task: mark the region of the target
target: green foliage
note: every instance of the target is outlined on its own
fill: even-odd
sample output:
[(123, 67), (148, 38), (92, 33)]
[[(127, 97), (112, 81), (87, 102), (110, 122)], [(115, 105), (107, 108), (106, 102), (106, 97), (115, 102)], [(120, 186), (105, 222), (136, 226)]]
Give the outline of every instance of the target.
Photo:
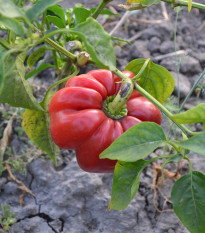
[(176, 214), (182, 222), (187, 228), (191, 233), (205, 233), (205, 223), (204, 219), (205, 213), (205, 202), (204, 198), (205, 194), (205, 175), (200, 172), (196, 171), (191, 171), (190, 174), (183, 176), (177, 181), (175, 183), (172, 190), (172, 199), (174, 210)]
[(113, 70), (116, 64), (116, 60), (111, 42), (111, 38), (108, 33), (104, 31), (103, 27), (94, 19), (89, 17), (86, 21), (78, 25), (74, 28), (69, 31), (76, 34), (77, 34), (84, 44), (86, 50), (90, 55), (93, 61), (100, 68), (110, 69)]
[[(97, 9), (95, 8), (88, 9), (84, 8), (81, 4), (80, 6), (76, 5), (73, 10), (73, 12), (75, 16), (75, 24), (78, 25), (78, 24), (83, 22), (87, 20), (86, 19), (90, 16), (91, 16), (91, 14)], [(115, 14), (108, 9), (106, 9), (106, 8), (102, 10), (100, 14), (105, 15), (118, 15), (116, 14)]]
[(25, 16), (22, 10), (14, 4), (12, 0), (0, 0), (0, 14), (1, 14), (6, 17), (12, 18), (16, 18), (19, 17), (24, 18)]
[(24, 29), (24, 28), (20, 22), (19, 24), (19, 21), (13, 18), (6, 17), (4, 16), (0, 16), (0, 24), (1, 28), (2, 26), (14, 32), (18, 35), (23, 37), (25, 32)]
[[(138, 81), (141, 87), (142, 87), (161, 103), (164, 103), (167, 98), (171, 95), (174, 89), (175, 83), (174, 79), (168, 70), (167, 70), (163, 67), (159, 65), (155, 64), (151, 61), (143, 73)], [(125, 69), (131, 71), (135, 74), (137, 74), (140, 70), (145, 62), (145, 59), (135, 59), (128, 64)]]
[(27, 18), (31, 21), (33, 21), (39, 17), (39, 15), (43, 13), (48, 7), (52, 6), (58, 2), (62, 0), (38, 0), (36, 4), (35, 4), (31, 7), (26, 10), (26, 14)]
[(21, 107), (36, 110), (43, 110), (33, 95), (32, 89), (28, 83), (25, 79), (25, 69), (24, 62), (25, 54), (23, 53), (13, 58), (14, 59), (14, 63), (9, 69), (5, 69), (7, 68), (5, 62), (9, 62), (5, 59), (4, 55), (1, 59), (2, 64), (0, 68), (0, 70), (2, 70), (1, 74), (4, 81), (2, 85), (2, 89), (0, 89), (0, 103), (7, 103), (15, 107)]
[(66, 26), (65, 15), (64, 11), (61, 6), (57, 5), (56, 5), (49, 7), (47, 10), (47, 17), (45, 18), (49, 19), (47, 20), (57, 26), (59, 28), (65, 28)]
[(197, 134), (198, 135), (193, 136), (187, 140), (185, 140), (179, 143), (180, 146), (184, 148), (192, 151), (201, 155), (204, 155), (205, 157), (205, 131), (202, 132)]
[(2, 217), (0, 217), (0, 225), (2, 226), (3, 230), (7, 231), (11, 228), (9, 227), (16, 222), (15, 215), (11, 213), (10, 208), (8, 205), (3, 205), (1, 204), (2, 213)]
[(162, 127), (155, 123), (151, 122), (142, 122), (132, 127), (124, 133), (111, 144), (111, 146), (106, 149), (100, 154), (100, 158), (108, 158), (114, 160), (116, 159), (120, 161), (131, 162), (133, 162), (146, 157), (164, 142), (166, 141), (166, 137)]
[(44, 46), (41, 47), (36, 50), (28, 57), (27, 61), (27, 65), (30, 70), (36, 63), (39, 59), (39, 58), (43, 56), (48, 49), (48, 47)]
[(140, 177), (140, 175), (143, 170), (149, 163), (149, 161), (143, 160), (139, 160), (136, 162), (129, 163), (120, 161), (116, 164), (113, 177), (113, 184), (112, 188), (111, 201), (109, 205), (109, 209), (121, 210), (122, 209), (126, 208), (135, 195), (139, 187)]
[[(54, 144), (50, 135), (49, 126), (48, 104), (53, 94), (52, 89), (61, 83), (78, 74), (77, 59), (76, 51), (68, 51), (67, 42), (76, 40), (81, 42), (83, 50), (89, 53), (91, 58), (87, 63), (116, 72), (116, 62), (112, 42), (117, 41), (127, 42), (127, 41), (110, 36), (96, 19), (92, 18), (92, 14), (96, 12), (96, 8), (86, 9), (82, 4), (78, 4), (72, 9), (63, 10), (61, 6), (56, 4), (60, 0), (30, 0), (33, 4), (29, 7), (24, 7), (24, 0), (0, 0), (0, 28), (6, 31), (7, 39), (0, 38), (0, 103), (6, 103), (12, 106), (25, 108), (22, 125), (29, 138), (56, 163), (56, 153), (58, 149)], [(114, 170), (112, 193), (109, 208), (119, 210), (126, 208), (135, 195), (139, 187), (141, 173), (146, 166), (157, 159), (168, 158), (162, 166), (162, 175), (164, 166), (168, 163), (173, 162), (177, 163), (183, 158), (188, 159), (186, 156), (190, 150), (201, 155), (205, 155), (205, 131), (196, 134), (189, 131), (182, 141), (168, 141), (162, 127), (154, 123), (148, 122), (143, 122), (134, 126), (114, 141), (112, 145), (100, 154), (100, 158), (107, 158), (118, 161)], [(181, 177), (175, 184), (172, 191), (172, 198), (174, 209), (177, 215), (190, 232), (197, 233), (204, 233), (205, 204), (204, 200), (205, 190), (205, 174), (191, 170), (190, 174)], [(125, 69), (133, 72), (138, 78), (138, 83), (149, 93), (157, 100), (172, 112), (178, 112), (179, 108), (175, 107), (170, 96), (174, 89), (174, 80), (170, 73), (163, 67), (155, 64), (149, 59), (135, 59), (128, 64)], [(29, 84), (26, 80), (40, 72), (52, 67), (62, 80), (51, 85), (44, 97), (42, 102), (38, 103)], [(185, 112), (173, 115), (164, 110), (164, 106), (160, 105), (162, 110), (180, 128), (180, 124), (199, 123), (205, 123), (205, 104), (201, 104)], [(17, 158), (12, 155), (12, 151), (9, 146), (5, 153), (6, 161), (16, 171), (25, 171), (25, 165), (29, 160), (28, 152), (23, 152), (23, 155)], [(141, 9), (159, 3), (161, 0), (128, 0), (126, 6), (128, 10)], [(166, 155), (147, 160), (142, 160), (159, 147), (167, 143), (175, 150), (174, 155)], [(8, 231), (11, 225), (16, 221), (8, 206), (2, 206), (3, 214), (0, 221), (3, 230)], [(100, 14), (107, 15), (116, 15), (107, 9), (101, 9)], [(14, 129), (22, 140), (25, 135), (20, 128)], [(1, 115), (6, 118), (3, 127), (11, 114), (2, 110)], [(5, 169), (3, 165), (4, 161), (0, 161), (0, 177)], [(192, 6), (192, 0), (186, 0), (189, 12)], [(48, 58), (42, 59), (48, 50), (53, 54)], [(50, 47), (43, 45), (35, 49), (40, 43), (48, 43)], [(3, 130), (0, 128), (0, 136), (3, 137)], [(146, 69), (141, 70), (147, 60)], [(32, 53), (26, 58), (27, 51)], [(27, 66), (27, 75), (25, 68), (25, 62)], [(68, 69), (64, 72), (66, 65)], [(75, 69), (72, 75), (68, 76)], [(32, 141), (27, 142), (33, 145)]]
[(205, 104), (203, 103), (201, 104), (200, 104), (191, 109), (190, 109), (185, 112), (178, 114), (172, 116), (172, 120), (173, 119), (177, 122), (181, 124), (196, 123), (205, 122)]
[(85, 21), (86, 21), (86, 19), (90, 16), (91, 12), (92, 11), (85, 9), (87, 8), (81, 7), (75, 7), (73, 11), (73, 12), (75, 16), (75, 24), (77, 25)]
[(29, 78), (34, 76), (42, 71), (47, 69), (50, 68), (54, 67), (55, 66), (47, 63), (43, 63), (45, 64), (40, 64), (37, 66), (26, 75), (26, 79), (30, 79)]

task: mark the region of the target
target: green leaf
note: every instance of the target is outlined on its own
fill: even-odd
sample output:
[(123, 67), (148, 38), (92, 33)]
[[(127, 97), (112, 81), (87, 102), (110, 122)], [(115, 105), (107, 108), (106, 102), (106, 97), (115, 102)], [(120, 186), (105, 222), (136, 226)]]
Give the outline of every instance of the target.
[(162, 128), (162, 127), (155, 123), (151, 122), (142, 122), (132, 127), (118, 138), (106, 149), (100, 154), (100, 158), (108, 158), (113, 160), (117, 159), (117, 160), (129, 162), (133, 162), (146, 157), (147, 156), (154, 150), (164, 142), (166, 141), (166, 137)]
[(61, 19), (62, 19), (65, 25), (65, 13), (63, 9), (60, 5), (56, 5), (49, 7), (47, 10), (47, 15), (50, 15), (57, 16)]
[(205, 194), (205, 175), (197, 171), (196, 171), (191, 172), (191, 173), (181, 177), (178, 181), (176, 181), (172, 189), (172, 194), (171, 194), (174, 210), (176, 214), (179, 218), (181, 221), (191, 233), (205, 233), (205, 198), (204, 200)]
[(27, 74), (26, 79), (28, 79), (33, 76), (42, 71), (49, 68), (50, 68), (55, 66), (50, 64), (46, 63), (44, 64), (39, 65), (37, 68), (36, 68), (31, 71)]
[(85, 21), (86, 21), (86, 19), (90, 16), (91, 12), (92, 11), (85, 9), (87, 8), (81, 7), (75, 7), (73, 10), (73, 12), (75, 16), (75, 24), (77, 25)]
[(20, 8), (19, 8), (14, 4), (12, 0), (0, 0), (0, 14), (2, 14), (4, 16), (12, 18), (20, 17), (24, 17), (24, 15)]
[[(163, 67), (159, 65), (155, 64), (151, 61), (141, 76), (138, 82), (140, 85), (142, 87), (161, 103), (164, 103), (167, 98), (171, 95), (174, 89), (175, 83), (174, 79), (168, 70), (167, 70)], [(139, 72), (145, 61), (145, 59), (135, 59), (128, 64), (125, 69), (126, 70), (132, 71), (135, 75)]]
[(23, 37), (25, 32), (23, 27), (17, 20), (13, 18), (9, 18), (4, 16), (0, 16), (0, 25), (3, 26), (8, 29), (14, 32), (18, 35)]
[(49, 15), (45, 18), (49, 19), (47, 20), (52, 23), (59, 28), (65, 28), (65, 26), (66, 26), (64, 21), (58, 17), (57, 16), (53, 16)]
[(56, 5), (49, 7), (47, 10), (47, 17), (48, 21), (52, 23), (59, 28), (64, 28), (66, 27), (65, 20), (65, 15), (64, 11), (61, 6), (57, 5)]
[(191, 109), (190, 109), (185, 112), (178, 114), (172, 116), (171, 119), (175, 120), (178, 123), (183, 124), (192, 123), (196, 123), (205, 122), (205, 104), (203, 103), (201, 104), (200, 104)]
[[(106, 8), (105, 8), (99, 13), (102, 15), (121, 15), (119, 14), (113, 13), (113, 12)], [(91, 13), (95, 13), (94, 12), (96, 9), (97, 8), (92, 8), (90, 9)]]
[(184, 148), (192, 151), (201, 155), (204, 155), (205, 157), (205, 131), (204, 131), (200, 133), (194, 136), (193, 136), (187, 140), (180, 142), (179, 145)]
[(142, 160), (138, 160), (137, 162), (132, 163), (122, 162), (118, 161), (115, 167), (113, 178), (113, 184), (112, 188), (111, 201), (109, 205), (109, 209), (121, 210), (122, 209), (126, 208), (135, 195), (139, 187), (140, 179), (140, 175), (143, 170), (149, 163), (149, 161)]
[(135, 10), (142, 9), (148, 7), (152, 5), (158, 4), (161, 1), (159, 0), (127, 0), (126, 6), (128, 6), (128, 10)]
[(38, 18), (39, 16), (40, 15), (49, 7), (56, 4), (58, 2), (62, 0), (38, 0), (36, 4), (31, 7), (27, 9), (26, 14), (27, 18), (31, 21), (32, 21)]
[(6, 47), (3, 47), (0, 43), (0, 93), (1, 93), (3, 86), (5, 77), (4, 72), (4, 71), (5, 55), (7, 51), (5, 48)]
[(83, 42), (86, 48), (86, 50), (90, 55), (92, 59), (96, 64), (99, 68), (111, 69), (111, 70), (115, 68), (116, 62), (116, 60), (111, 42), (111, 38), (109, 35), (103, 28), (96, 20), (92, 18), (88, 18), (86, 21), (78, 25), (74, 28), (69, 31), (72, 33), (76, 33)]
[(44, 55), (47, 49), (47, 47), (45, 46), (43, 46), (41, 47), (36, 50), (28, 57), (27, 61), (27, 65), (30, 70), (36, 63), (39, 59), (41, 57)]
[(47, 153), (53, 161), (55, 164), (56, 162), (56, 154), (57, 148), (53, 141), (52, 140), (50, 133), (49, 126), (49, 117), (48, 112), (39, 111), (35, 111), (27, 109), (26, 110), (23, 115), (22, 127), (23, 127), (25, 131), (28, 136), (35, 144), (38, 147), (43, 151)]
[[(27, 108), (35, 110), (43, 110), (42, 108), (33, 95), (32, 90), (29, 84), (25, 79), (25, 71), (24, 62), (25, 54), (23, 53), (19, 55), (18, 54), (16, 60), (14, 56), (9, 57), (9, 61), (5, 60), (5, 56), (1, 57), (0, 64), (4, 64), (0, 66), (0, 74), (2, 77), (3, 82), (2, 86), (0, 90), (0, 103), (7, 103), (11, 105), (11, 106), (18, 107)], [(8, 68), (5, 63), (5, 61), (10, 63), (10, 61), (12, 65)], [(14, 59), (14, 63), (13, 65), (12, 63), (13, 58)]]

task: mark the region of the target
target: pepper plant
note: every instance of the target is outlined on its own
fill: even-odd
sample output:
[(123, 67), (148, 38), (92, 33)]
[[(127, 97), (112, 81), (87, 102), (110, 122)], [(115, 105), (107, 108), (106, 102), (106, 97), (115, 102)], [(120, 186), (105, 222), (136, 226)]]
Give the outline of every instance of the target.
[[(172, 200), (174, 211), (190, 232), (197, 233), (205, 233), (205, 200), (205, 174), (193, 170), (189, 156), (190, 150), (205, 157), (205, 131), (199, 132), (193, 132), (185, 126), (186, 123), (205, 123), (205, 104), (200, 104), (187, 111), (173, 114), (164, 107), (164, 103), (174, 90), (174, 80), (170, 73), (163, 67), (156, 64), (149, 58), (142, 58), (131, 61), (122, 72), (116, 68), (116, 62), (112, 42), (121, 39), (112, 37), (108, 34), (97, 20), (99, 14), (114, 14), (105, 7), (113, 0), (103, 0), (97, 8), (87, 9), (80, 4), (66, 11), (58, 4), (59, 0), (34, 0), (27, 3), (23, 0), (0, 0), (0, 28), (5, 34), (0, 40), (0, 103), (6, 103), (12, 106), (25, 108), (22, 125), (26, 133), (30, 138), (40, 149), (48, 154), (55, 164), (57, 163), (56, 157), (59, 149), (55, 143), (61, 147), (76, 150), (79, 164), (84, 170), (94, 172), (113, 172), (114, 168), (112, 193), (109, 208), (119, 210), (126, 208), (134, 197), (139, 187), (141, 173), (148, 164), (159, 159), (167, 159), (165, 163), (184, 159), (189, 162), (190, 172), (176, 181), (172, 190)], [(54, 69), (59, 79), (47, 91), (41, 102), (37, 101), (27, 80), (42, 71), (49, 68)], [(161, 121), (161, 115), (160, 111), (180, 129), (183, 140), (169, 139), (160, 125)], [(141, 9), (159, 3), (161, 0), (128, 0), (126, 6), (121, 5), (125, 10)], [(187, 6), (189, 11), (193, 7), (205, 10), (205, 5), (183, 0), (177, 1), (162, 0), (174, 6)], [(171, 146), (173, 152), (150, 159), (146, 159), (155, 149), (167, 145)], [(100, 70), (91, 71), (87, 74), (77, 76), (81, 67), (91, 64)], [(192, 90), (196, 87), (199, 80), (203, 78), (205, 70), (200, 76)], [(50, 58), (40, 59), (47, 51)], [(1, 152), (0, 161), (3, 165), (4, 156)], [(191, 91), (185, 101), (192, 93)], [(56, 94), (56, 89), (60, 89)]]

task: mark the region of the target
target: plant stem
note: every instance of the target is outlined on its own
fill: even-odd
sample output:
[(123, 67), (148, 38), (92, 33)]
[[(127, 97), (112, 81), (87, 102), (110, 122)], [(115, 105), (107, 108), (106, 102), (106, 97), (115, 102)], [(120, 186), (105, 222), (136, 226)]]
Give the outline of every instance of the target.
[(194, 90), (197, 86), (198, 84), (201, 80), (205, 74), (205, 68), (204, 70), (200, 75), (197, 80), (194, 84), (192, 88), (184, 100), (181, 106), (179, 111), (181, 111), (183, 108), (189, 97), (190, 97)]
[(120, 111), (125, 105), (127, 101), (132, 93), (134, 86), (134, 85), (131, 79), (127, 77), (127, 76), (117, 69), (113, 71), (117, 76), (121, 76), (122, 80), (123, 79), (121, 87), (118, 93), (112, 102), (109, 103), (108, 106), (109, 113), (112, 115), (114, 115)]
[(178, 153), (180, 153), (180, 149), (178, 148), (177, 147), (174, 143), (170, 141), (165, 141), (174, 148), (177, 152)]
[(192, 165), (190, 159), (186, 156), (184, 156), (184, 160), (185, 159), (188, 161), (190, 170), (190, 174), (192, 174), (193, 168), (192, 170)]
[(149, 58), (147, 59), (146, 60), (143, 65), (142, 67), (136, 76), (132, 78), (133, 83), (134, 82), (137, 82), (140, 78), (140, 77), (143, 73), (146, 68), (151, 61), (151, 59)]
[(100, 4), (98, 6), (94, 12), (92, 16), (95, 20), (96, 19), (104, 8), (109, 2), (113, 1), (114, 0), (102, 0)]
[[(188, 1), (182, 0), (175, 1), (171, 0), (161, 0), (161, 1), (172, 4), (175, 6), (173, 7), (182, 6), (187, 6), (188, 8)], [(203, 4), (198, 3), (194, 2), (192, 2), (192, 6), (193, 8), (197, 8), (200, 9), (205, 10), (205, 5)]]
[[(59, 44), (52, 40), (53, 39), (51, 39), (47, 37), (52, 36), (58, 33), (61, 33), (63, 31), (68, 32), (68, 30), (66, 29), (62, 30), (56, 30), (54, 34), (52, 33), (54, 32), (49, 33), (45, 35), (40, 39), (36, 45), (38, 45), (38, 44), (43, 42), (43, 41), (50, 45), (50, 46), (54, 48), (59, 52), (60, 52), (64, 55), (72, 60), (72, 62), (75, 62), (77, 60), (77, 56), (68, 51), (63, 47), (59, 45)], [(37, 28), (33, 25), (32, 24), (32, 29), (39, 32), (40, 33), (38, 28)]]
[(68, 51), (63, 47), (59, 45), (54, 41), (49, 38), (46, 38), (44, 41), (48, 44), (54, 48), (58, 51), (62, 53), (64, 55), (72, 60), (72, 62), (75, 62), (77, 58), (76, 56)]
[(172, 118), (172, 114), (158, 101), (146, 91), (141, 87), (138, 85), (134, 87), (136, 88), (135, 89), (148, 99), (157, 107), (170, 119), (174, 122), (173, 123), (177, 125), (182, 131), (183, 132), (189, 137), (193, 136), (195, 134), (192, 132), (183, 125), (179, 124), (174, 120)]
[(176, 59), (177, 67), (177, 81), (178, 91), (177, 96), (178, 102), (177, 102), (179, 107), (180, 104), (180, 79), (179, 75), (180, 67), (180, 60), (178, 58), (177, 53), (176, 55), (177, 47), (176, 39), (177, 35), (177, 27), (179, 12), (181, 10), (177, 10), (176, 13), (176, 15), (174, 27), (174, 47)]

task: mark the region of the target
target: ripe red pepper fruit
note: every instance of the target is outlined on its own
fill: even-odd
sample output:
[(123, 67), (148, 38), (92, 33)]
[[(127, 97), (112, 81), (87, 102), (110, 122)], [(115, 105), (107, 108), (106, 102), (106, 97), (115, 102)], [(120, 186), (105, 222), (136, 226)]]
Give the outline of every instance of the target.
[[(78, 163), (81, 168), (88, 172), (94, 172), (98, 173), (113, 172), (116, 161), (107, 159), (99, 159), (99, 154), (107, 148), (114, 140), (131, 127), (143, 121), (151, 121), (160, 124), (162, 119), (159, 109), (147, 99), (138, 92), (134, 90), (126, 104), (128, 112), (127, 115), (118, 119), (109, 115), (103, 107), (107, 97), (115, 95), (119, 91), (121, 83), (119, 83), (120, 79), (114, 76), (112, 72), (108, 70), (100, 69), (102, 70), (94, 70), (82, 75), (72, 77), (67, 83), (65, 87), (56, 93), (51, 100), (49, 105), (50, 123), (50, 130), (53, 140), (59, 147), (67, 149), (75, 149)], [(123, 71), (129, 78), (133, 78), (134, 74), (128, 71)]]

